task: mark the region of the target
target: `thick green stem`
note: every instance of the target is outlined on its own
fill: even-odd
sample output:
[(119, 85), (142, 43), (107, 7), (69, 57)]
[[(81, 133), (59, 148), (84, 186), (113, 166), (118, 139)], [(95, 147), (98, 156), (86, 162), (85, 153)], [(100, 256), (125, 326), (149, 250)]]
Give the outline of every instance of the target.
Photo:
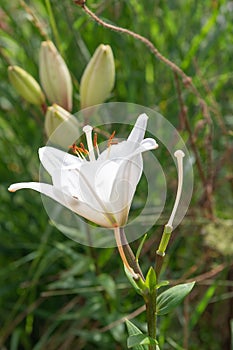
[(165, 225), (163, 233), (159, 246), (158, 250), (156, 252), (156, 256), (155, 269), (157, 278), (158, 280), (161, 271), (165, 255), (165, 252), (171, 236), (172, 231), (172, 227), (168, 225)]
[[(154, 339), (156, 339), (156, 330), (157, 324), (156, 305), (156, 298), (157, 294), (156, 289), (155, 291), (150, 293), (145, 299), (146, 305), (147, 322), (148, 332), (148, 336)], [(149, 345), (149, 350), (156, 350), (156, 345)]]

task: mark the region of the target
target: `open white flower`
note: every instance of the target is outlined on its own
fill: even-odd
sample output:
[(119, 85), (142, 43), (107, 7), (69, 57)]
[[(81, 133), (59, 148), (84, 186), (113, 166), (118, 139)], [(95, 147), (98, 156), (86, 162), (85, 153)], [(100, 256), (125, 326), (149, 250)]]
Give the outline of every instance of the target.
[(138, 183), (142, 174), (143, 164), (142, 153), (148, 150), (156, 149), (158, 146), (155, 140), (151, 138), (144, 138), (148, 118), (146, 114), (142, 114), (138, 118), (134, 127), (127, 139), (117, 144), (111, 144), (111, 139), (108, 143), (108, 147), (100, 154), (97, 144), (92, 142), (92, 127), (88, 125), (82, 128), (86, 135), (89, 161), (83, 154), (78, 152), (78, 157), (59, 150), (52, 147), (44, 147), (38, 150), (41, 163), (51, 176), (53, 184), (49, 184), (36, 182), (18, 183), (14, 184), (9, 187), (9, 191), (13, 192), (21, 189), (28, 188), (39, 192), (53, 199), (67, 208), (87, 219), (101, 226), (111, 228), (124, 226), (126, 224), (131, 203)]

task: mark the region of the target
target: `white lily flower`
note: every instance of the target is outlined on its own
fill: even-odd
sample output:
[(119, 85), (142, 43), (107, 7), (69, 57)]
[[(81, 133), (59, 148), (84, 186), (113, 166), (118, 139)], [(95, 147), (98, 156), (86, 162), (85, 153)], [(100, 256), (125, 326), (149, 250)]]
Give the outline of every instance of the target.
[(110, 228), (121, 227), (126, 224), (131, 203), (138, 183), (142, 174), (143, 164), (142, 153), (149, 150), (156, 149), (158, 146), (155, 140), (151, 138), (144, 138), (148, 118), (146, 114), (142, 114), (138, 118), (134, 127), (126, 141), (112, 146), (110, 141), (107, 148), (100, 154), (96, 144), (92, 144), (92, 126), (85, 126), (83, 129), (86, 135), (88, 148), (88, 154), (89, 160), (84, 157), (82, 153), (78, 153), (78, 157), (59, 150), (52, 147), (44, 147), (39, 150), (39, 157), (42, 164), (51, 176), (53, 184), (49, 184), (36, 182), (18, 183), (14, 184), (9, 187), (9, 191), (14, 192), (20, 189), (28, 188), (39, 192), (53, 199), (67, 208), (87, 219), (101, 226)]

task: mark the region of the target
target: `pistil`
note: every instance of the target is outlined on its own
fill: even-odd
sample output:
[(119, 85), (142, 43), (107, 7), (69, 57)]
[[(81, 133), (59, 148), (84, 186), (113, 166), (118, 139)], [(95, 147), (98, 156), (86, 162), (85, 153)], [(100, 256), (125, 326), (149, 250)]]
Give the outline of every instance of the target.
[(96, 160), (95, 158), (93, 145), (92, 138), (92, 132), (93, 128), (89, 125), (87, 125), (83, 127), (83, 132), (85, 133), (87, 142), (88, 149), (89, 153), (89, 157), (90, 161), (94, 161)]
[(169, 220), (166, 226), (173, 228), (172, 227), (173, 223), (176, 212), (180, 201), (182, 191), (183, 181), (183, 158), (185, 155), (183, 151), (181, 150), (177, 150), (174, 154), (174, 155), (177, 159), (178, 171), (178, 184), (176, 197), (174, 206)]

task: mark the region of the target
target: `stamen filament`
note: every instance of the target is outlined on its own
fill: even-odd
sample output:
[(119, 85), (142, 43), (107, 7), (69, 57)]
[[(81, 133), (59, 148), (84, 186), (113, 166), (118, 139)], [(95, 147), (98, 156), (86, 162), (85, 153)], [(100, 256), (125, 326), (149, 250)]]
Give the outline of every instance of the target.
[(85, 133), (87, 142), (88, 149), (89, 153), (89, 157), (90, 161), (95, 161), (94, 149), (93, 147), (92, 136), (92, 132), (93, 128), (89, 125), (87, 125), (83, 127), (83, 132)]
[(108, 146), (109, 148), (112, 144), (112, 141), (115, 135), (115, 131), (113, 131), (113, 132), (110, 136), (108, 142)]
[(115, 136), (115, 131), (113, 131), (113, 132), (110, 136), (109, 138), (107, 148), (108, 146), (107, 159), (108, 159), (110, 155), (110, 151), (114, 136)]
[(100, 154), (98, 146), (97, 137), (97, 133), (94, 133), (94, 140), (93, 141), (94, 147), (96, 150), (98, 157)]
[(182, 191), (183, 181), (183, 158), (185, 155), (183, 151), (181, 150), (177, 150), (174, 154), (174, 155), (177, 159), (178, 171), (178, 184), (176, 197), (173, 209), (169, 220), (166, 226), (171, 228), (172, 230), (172, 227), (175, 215), (180, 201)]
[(71, 144), (73, 145), (68, 147), (73, 150), (72, 151), (72, 152), (77, 155), (80, 159), (86, 160), (85, 155), (84, 157), (84, 153), (86, 155), (90, 153), (85, 149), (83, 144), (79, 145), (82, 147), (79, 147), (74, 143), (75, 144)]

